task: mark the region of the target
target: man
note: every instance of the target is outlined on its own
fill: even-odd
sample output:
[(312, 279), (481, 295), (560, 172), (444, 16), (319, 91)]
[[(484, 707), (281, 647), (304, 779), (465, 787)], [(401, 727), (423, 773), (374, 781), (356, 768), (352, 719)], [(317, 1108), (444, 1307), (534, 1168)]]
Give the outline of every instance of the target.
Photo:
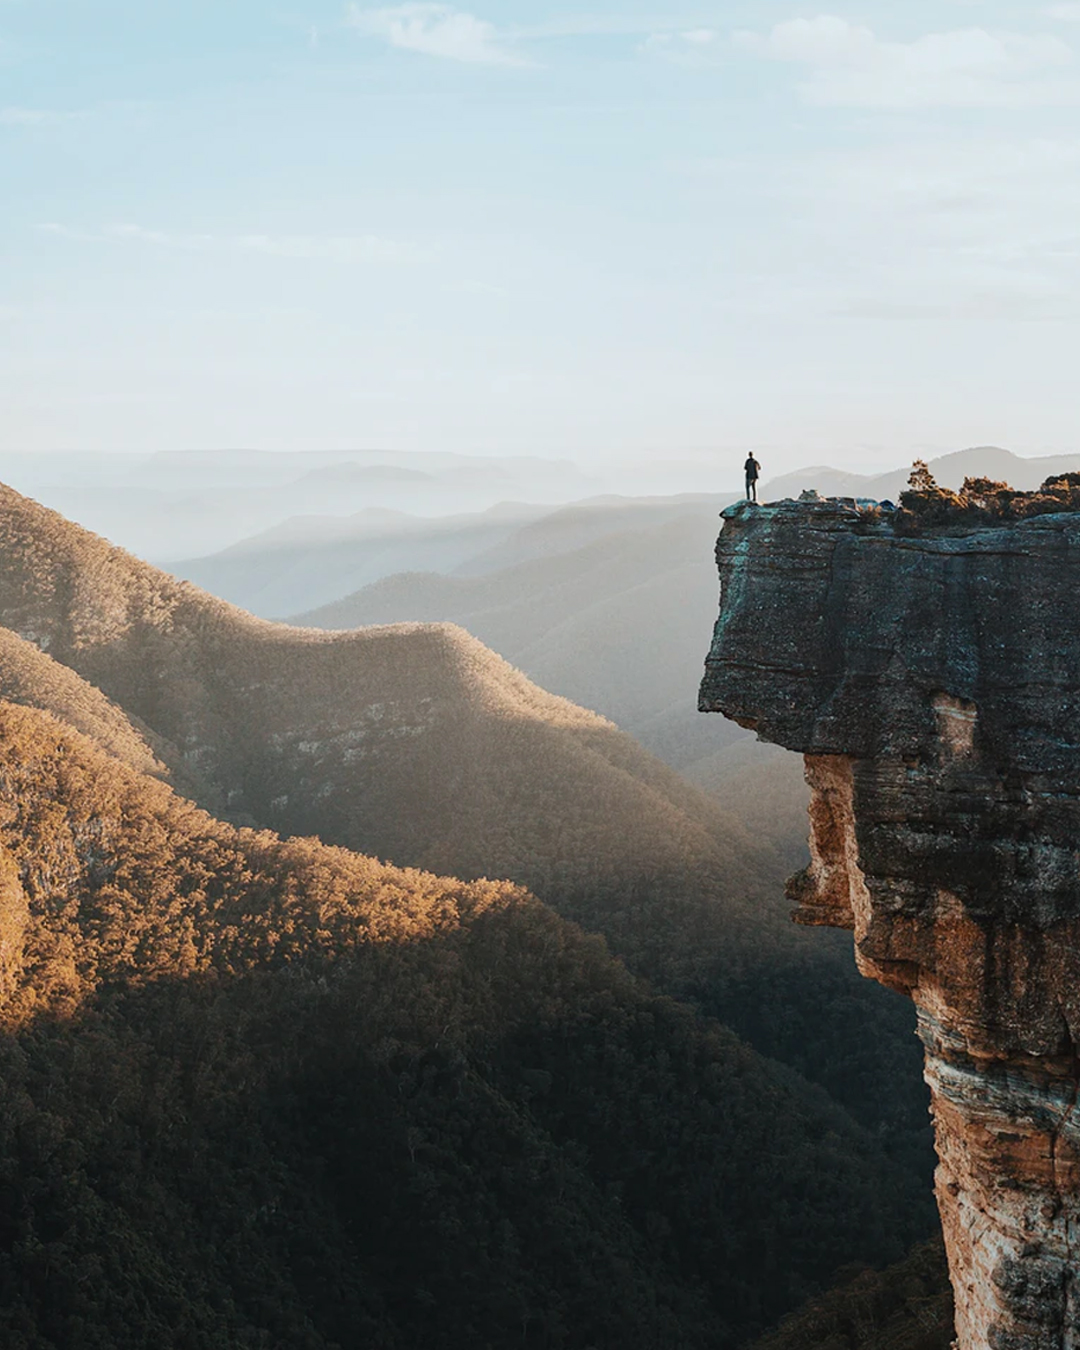
[(756, 485), (760, 472), (761, 467), (751, 451), (744, 465), (746, 488), (746, 500), (757, 502)]

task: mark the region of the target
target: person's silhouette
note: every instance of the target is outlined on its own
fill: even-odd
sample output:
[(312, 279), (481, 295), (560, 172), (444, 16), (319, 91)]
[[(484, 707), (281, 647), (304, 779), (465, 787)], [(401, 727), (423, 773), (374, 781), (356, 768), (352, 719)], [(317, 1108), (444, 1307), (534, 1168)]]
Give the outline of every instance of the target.
[(746, 488), (746, 500), (757, 502), (756, 487), (761, 467), (751, 451), (744, 465)]

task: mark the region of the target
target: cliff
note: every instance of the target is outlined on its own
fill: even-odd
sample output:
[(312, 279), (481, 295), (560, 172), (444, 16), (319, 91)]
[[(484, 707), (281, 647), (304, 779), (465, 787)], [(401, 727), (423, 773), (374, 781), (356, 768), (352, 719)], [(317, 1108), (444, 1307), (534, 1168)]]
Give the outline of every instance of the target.
[(723, 712), (767, 740), (804, 753), (811, 790), (811, 866), (789, 884), (798, 922), (852, 929), (861, 972), (913, 998), (925, 1052), (939, 1160), (936, 1188), (956, 1298), (957, 1350), (1073, 1350), (1080, 1345), (1080, 1057), (1080, 515), (1061, 513), (983, 529), (937, 528), (909, 538), (894, 534), (887, 514), (836, 499), (729, 507), (716, 549), (723, 596), (700, 698), (701, 710)]

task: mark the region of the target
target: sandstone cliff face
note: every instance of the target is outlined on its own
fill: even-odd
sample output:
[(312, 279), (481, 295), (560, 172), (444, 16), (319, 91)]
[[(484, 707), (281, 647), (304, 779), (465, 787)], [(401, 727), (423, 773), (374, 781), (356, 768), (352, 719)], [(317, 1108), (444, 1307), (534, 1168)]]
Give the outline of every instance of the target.
[(1002, 527), (901, 538), (874, 512), (834, 500), (729, 508), (717, 547), (723, 597), (699, 704), (756, 729), (761, 738), (804, 753), (811, 792), (811, 866), (790, 884), (798, 921), (850, 928), (862, 972), (912, 997), (918, 1009), (940, 1161), (936, 1183), (956, 1297), (958, 1350), (1076, 1350), (1080, 1345), (1080, 652), (1080, 515), (1050, 515)]

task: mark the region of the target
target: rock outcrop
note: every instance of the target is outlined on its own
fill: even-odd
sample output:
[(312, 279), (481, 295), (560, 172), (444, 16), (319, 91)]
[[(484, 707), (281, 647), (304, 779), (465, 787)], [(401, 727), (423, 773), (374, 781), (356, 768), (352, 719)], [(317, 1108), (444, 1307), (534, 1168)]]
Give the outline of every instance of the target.
[(723, 595), (699, 704), (755, 729), (761, 738), (804, 753), (811, 792), (811, 866), (790, 883), (798, 922), (851, 928), (860, 970), (914, 1000), (926, 1056), (939, 1159), (936, 1187), (956, 1297), (958, 1350), (1072, 1350), (1080, 1346), (1080, 670), (1080, 514), (1047, 515), (1004, 526), (897, 536), (887, 515), (849, 499), (729, 507), (717, 547)]

